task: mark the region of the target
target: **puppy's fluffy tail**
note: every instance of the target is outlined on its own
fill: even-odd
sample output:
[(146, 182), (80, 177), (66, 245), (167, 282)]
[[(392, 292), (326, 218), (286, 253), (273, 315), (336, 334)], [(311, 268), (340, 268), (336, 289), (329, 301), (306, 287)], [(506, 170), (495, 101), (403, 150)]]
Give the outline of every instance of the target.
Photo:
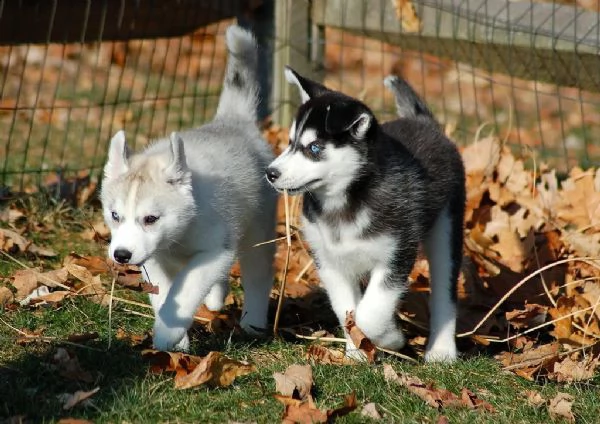
[(419, 97), (411, 86), (403, 79), (395, 75), (389, 75), (384, 80), (384, 85), (394, 94), (398, 116), (405, 118), (415, 118), (418, 116), (425, 116), (435, 120), (433, 114), (423, 100)]
[(228, 50), (228, 61), (226, 69), (223, 88), (215, 117), (222, 118), (234, 117), (247, 120), (256, 121), (256, 110), (258, 99), (257, 62), (257, 44), (252, 33), (236, 25), (232, 25), (227, 29), (225, 37)]

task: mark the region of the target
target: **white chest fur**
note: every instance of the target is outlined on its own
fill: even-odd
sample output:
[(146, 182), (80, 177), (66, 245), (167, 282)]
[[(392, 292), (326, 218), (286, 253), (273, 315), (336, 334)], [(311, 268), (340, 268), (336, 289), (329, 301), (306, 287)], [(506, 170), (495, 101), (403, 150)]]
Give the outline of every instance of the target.
[(378, 264), (387, 262), (395, 249), (395, 240), (391, 237), (386, 235), (372, 236), (365, 236), (364, 232), (370, 223), (368, 211), (364, 210), (357, 214), (356, 218), (349, 222), (340, 222), (336, 225), (331, 225), (319, 219), (311, 223), (305, 218), (303, 224), (303, 233), (322, 267), (332, 267), (337, 269), (348, 277), (354, 278), (368, 273)]

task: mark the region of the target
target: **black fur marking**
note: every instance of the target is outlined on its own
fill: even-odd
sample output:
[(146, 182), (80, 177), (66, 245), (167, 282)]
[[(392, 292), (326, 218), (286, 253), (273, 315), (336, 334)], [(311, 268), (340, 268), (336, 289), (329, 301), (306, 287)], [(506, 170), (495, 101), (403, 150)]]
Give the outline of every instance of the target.
[[(320, 219), (331, 225), (341, 221), (351, 221), (362, 208), (369, 208), (371, 223), (365, 231), (365, 236), (388, 234), (399, 240), (395, 257), (391, 266), (394, 270), (389, 282), (391, 286), (404, 285), (416, 258), (419, 244), (424, 238), (444, 209), (448, 209), (452, 226), (452, 239), (451, 254), (453, 265), (451, 274), (453, 298), (456, 298), (456, 285), (462, 254), (465, 179), (462, 159), (455, 146), (443, 133), (438, 123), (430, 117), (428, 110), (417, 103), (413, 117), (394, 120), (380, 125), (374, 118), (364, 139), (356, 139), (349, 130), (333, 134), (326, 130), (325, 120), (328, 105), (353, 102), (359, 105), (346, 108), (354, 113), (371, 112), (365, 105), (340, 93), (329, 91), (304, 103), (298, 110), (297, 122), (305, 121), (302, 127), (316, 130), (318, 139), (324, 143), (326, 149), (351, 145), (365, 160), (355, 179), (346, 190), (346, 206), (341, 210), (329, 211), (323, 210), (323, 201), (318, 192), (304, 193), (303, 214), (310, 223)], [(303, 131), (297, 131), (298, 139)], [(345, 120), (352, 121), (352, 115)], [(310, 109), (310, 115), (304, 115)]]
[(322, 214), (322, 205), (318, 199), (309, 192), (306, 192), (303, 197), (303, 214), (309, 222), (314, 223), (318, 217)]
[(241, 75), (238, 71), (234, 71), (230, 81), (231, 85), (237, 88), (238, 89), (242, 89), (244, 85), (244, 83), (243, 79)]

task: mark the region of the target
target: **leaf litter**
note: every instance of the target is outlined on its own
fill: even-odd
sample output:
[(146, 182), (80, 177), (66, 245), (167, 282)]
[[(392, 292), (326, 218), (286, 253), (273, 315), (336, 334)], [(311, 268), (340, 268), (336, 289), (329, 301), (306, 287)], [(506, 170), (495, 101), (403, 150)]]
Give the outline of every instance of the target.
[(387, 363), (383, 365), (384, 377), (386, 381), (397, 384), (404, 387), (411, 393), (419, 397), (429, 406), (439, 410), (446, 408), (453, 407), (482, 410), (486, 412), (495, 412), (496, 410), (491, 404), (479, 398), (470, 390), (466, 388), (462, 388), (460, 396), (448, 390), (438, 388), (432, 383), (427, 384), (417, 377), (408, 375), (404, 373), (399, 374)]
[[(600, 170), (574, 168), (564, 177), (543, 164), (525, 165), (532, 160), (518, 158), (495, 137), (490, 136), (476, 141), (462, 150), (467, 176), (467, 201), (464, 249), (465, 257), (458, 289), (459, 307), (458, 329), (470, 351), (475, 352), (493, 347), (501, 364), (508, 370), (530, 380), (542, 378), (568, 383), (588, 380), (596, 374), (599, 360), (600, 314)], [(57, 306), (68, 297), (83, 295), (106, 306), (109, 301), (108, 288), (113, 279), (122, 289), (155, 293), (157, 286), (143, 282), (138, 267), (118, 265), (105, 258), (72, 253), (65, 258), (61, 268), (48, 270), (37, 268), (22, 269), (4, 278), (0, 290), (1, 303), (9, 306), (26, 298), (41, 288), (48, 292), (30, 297), (30, 305)], [(297, 231), (301, 204), (298, 198), (293, 198), (291, 206), (292, 247), (289, 261), (281, 328), (299, 336), (314, 333), (318, 327), (332, 329), (337, 323), (328, 308), (308, 246)], [(398, 313), (407, 331), (411, 348), (421, 355), (426, 344), (428, 311), (429, 271), (424, 257), (419, 257), (410, 277), (409, 292)], [(215, 352), (209, 359), (178, 359), (173, 371), (185, 378), (179, 387), (192, 387), (202, 384), (230, 384), (238, 373), (252, 372), (252, 365), (232, 362)], [(456, 394), (407, 378), (405, 385), (427, 397), (430, 404), (490, 409), (467, 388)], [(22, 232), (1, 229), (0, 250), (8, 256), (33, 255), (41, 259), (56, 256), (52, 250), (32, 244)], [(217, 313), (198, 309), (198, 321), (210, 332), (230, 332), (239, 316), (241, 301), (232, 295), (225, 310)], [(318, 363), (348, 365), (354, 364), (342, 351), (314, 343), (307, 348), (306, 358)], [(374, 361), (376, 349), (349, 317), (345, 328), (370, 362)], [(273, 125), (264, 134), (277, 152), (287, 144), (287, 130)], [(83, 238), (103, 243), (109, 235), (100, 220), (82, 234)], [(278, 241), (275, 266), (281, 276), (286, 257), (286, 243)], [(290, 397), (290, 412), (300, 409), (314, 412), (314, 403)], [(0, 211), (14, 226), (27, 213), (10, 209)], [(280, 200), (278, 238), (285, 240), (283, 206)], [(239, 270), (233, 268), (231, 278), (234, 286), (239, 285)], [(147, 335), (136, 341), (126, 334), (132, 344), (148, 342)], [(498, 341), (509, 347), (503, 350)]]
[(188, 389), (206, 384), (212, 387), (225, 387), (231, 385), (236, 377), (242, 376), (256, 371), (256, 367), (252, 364), (246, 362), (233, 360), (219, 352), (213, 351), (203, 357), (196, 356), (178, 352), (170, 352), (158, 351), (151, 349), (147, 349), (142, 352), (142, 356), (151, 362), (150, 371), (154, 373), (175, 372), (174, 387), (178, 389)]
[(324, 410), (317, 407), (312, 394), (314, 383), (312, 369), (311, 365), (306, 365), (292, 364), (282, 373), (274, 373), (277, 394), (273, 397), (284, 405), (284, 412), (282, 418), (282, 423), (322, 423), (329, 422), (340, 416), (346, 415), (357, 408), (357, 403), (356, 396), (354, 392), (343, 396), (343, 400), (342, 405), (336, 408)]

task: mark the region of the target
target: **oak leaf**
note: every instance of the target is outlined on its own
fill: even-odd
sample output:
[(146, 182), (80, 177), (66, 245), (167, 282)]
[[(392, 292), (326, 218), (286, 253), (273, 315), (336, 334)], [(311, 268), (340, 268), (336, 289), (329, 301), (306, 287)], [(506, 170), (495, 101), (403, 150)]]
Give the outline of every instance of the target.
[(554, 398), (549, 401), (548, 410), (552, 418), (556, 418), (559, 417), (564, 419), (571, 423), (575, 422), (575, 417), (572, 411), (572, 406), (574, 398), (573, 396), (566, 393), (559, 392)]
[(63, 402), (63, 409), (66, 410), (71, 409), (75, 406), (85, 401), (99, 391), (99, 386), (89, 391), (77, 391), (72, 394), (63, 394), (59, 396)]
[(236, 377), (242, 376), (256, 371), (256, 367), (252, 364), (247, 363), (234, 360), (226, 357), (219, 352), (212, 351), (206, 356), (196, 366), (191, 373), (184, 375), (179, 374), (175, 378), (175, 388), (184, 389), (195, 387), (206, 383), (213, 387), (223, 387), (231, 385)]
[(313, 360), (318, 363), (325, 364), (347, 365), (351, 365), (356, 364), (356, 361), (351, 358), (347, 357), (343, 351), (329, 348), (321, 345), (313, 344), (307, 347), (306, 358)]
[(310, 365), (290, 365), (284, 373), (274, 373), (273, 375), (276, 385), (276, 391), (282, 395), (301, 400), (307, 400), (311, 392), (313, 384), (313, 380), (312, 369)]
[(367, 362), (372, 363), (374, 362), (377, 354), (376, 346), (371, 341), (356, 324), (353, 311), (351, 311), (346, 314), (345, 329), (349, 335), (354, 345), (366, 358)]

